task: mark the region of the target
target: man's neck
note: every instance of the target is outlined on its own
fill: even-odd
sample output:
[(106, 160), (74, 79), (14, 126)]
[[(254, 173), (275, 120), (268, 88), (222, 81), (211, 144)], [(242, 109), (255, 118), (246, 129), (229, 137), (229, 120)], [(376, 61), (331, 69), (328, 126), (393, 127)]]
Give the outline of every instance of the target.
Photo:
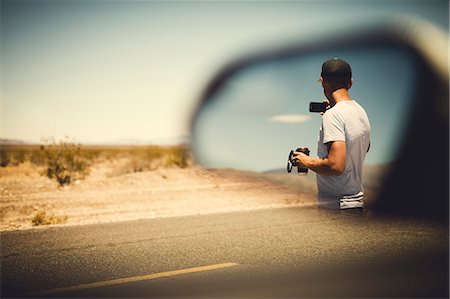
[[(344, 88), (342, 88), (337, 90), (332, 93), (332, 101), (335, 104), (345, 101), (350, 101), (352, 100), (349, 95), (348, 90)], [(332, 106), (334, 106), (333, 103), (332, 104)]]

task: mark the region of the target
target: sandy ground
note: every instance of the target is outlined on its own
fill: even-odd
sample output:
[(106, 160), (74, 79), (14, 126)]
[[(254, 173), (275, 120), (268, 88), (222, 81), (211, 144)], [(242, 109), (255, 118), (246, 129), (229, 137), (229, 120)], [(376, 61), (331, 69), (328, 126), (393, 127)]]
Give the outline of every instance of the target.
[(263, 176), (254, 173), (229, 170), (204, 169), (196, 166), (184, 169), (174, 168), (163, 168), (151, 171), (130, 173), (122, 173), (122, 166), (129, 162), (125, 160), (103, 162), (94, 166), (86, 179), (76, 182), (65, 188), (59, 188), (56, 182), (42, 175), (44, 168), (40, 168), (28, 163), (4, 168), (0, 168), (0, 231), (40, 228), (49, 226), (33, 226), (31, 219), (40, 211), (57, 219), (63, 219), (63, 223), (49, 225), (54, 226), (123, 221), (137, 219), (178, 216), (248, 210), (275, 207), (315, 205), (314, 194), (306, 193), (273, 183)]

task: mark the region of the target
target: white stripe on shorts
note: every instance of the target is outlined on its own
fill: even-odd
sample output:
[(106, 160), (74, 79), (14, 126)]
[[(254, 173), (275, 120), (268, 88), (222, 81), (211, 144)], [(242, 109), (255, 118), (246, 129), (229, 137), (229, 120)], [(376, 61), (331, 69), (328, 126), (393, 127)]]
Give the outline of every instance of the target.
[(364, 207), (364, 203), (363, 199), (364, 193), (362, 192), (360, 192), (354, 195), (346, 196), (340, 199), (340, 209), (360, 208), (362, 208)]

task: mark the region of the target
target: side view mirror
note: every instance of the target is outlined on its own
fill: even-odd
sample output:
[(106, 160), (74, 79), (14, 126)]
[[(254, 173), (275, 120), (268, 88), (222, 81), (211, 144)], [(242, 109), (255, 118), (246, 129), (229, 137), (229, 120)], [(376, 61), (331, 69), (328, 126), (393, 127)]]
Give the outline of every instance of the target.
[(355, 81), (350, 92), (352, 96), (365, 107), (371, 119), (373, 133), (371, 148), (365, 162), (375, 165), (387, 165), (380, 190), (373, 205), (373, 209), (403, 215), (413, 215), (430, 217), (441, 220), (448, 220), (449, 144), (449, 105), (448, 35), (435, 26), (419, 19), (401, 18), (400, 21), (338, 33), (328, 33), (311, 40), (302, 40), (249, 54), (225, 66), (206, 86), (192, 120), (192, 147), (196, 160), (207, 167), (227, 167), (246, 170), (263, 171), (285, 167), (285, 158), (291, 148), (310, 147), (313, 155), (321, 116), (308, 113), (308, 103), (324, 99), (320, 84), (315, 83), (319, 75), (321, 63), (331, 57), (343, 57), (352, 65)]

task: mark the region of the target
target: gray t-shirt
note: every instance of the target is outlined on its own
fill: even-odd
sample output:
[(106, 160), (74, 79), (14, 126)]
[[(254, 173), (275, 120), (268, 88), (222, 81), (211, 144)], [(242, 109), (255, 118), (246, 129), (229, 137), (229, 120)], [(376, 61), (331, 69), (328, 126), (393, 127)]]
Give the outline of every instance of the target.
[(317, 174), (318, 196), (319, 204), (324, 205), (330, 208), (342, 209), (342, 198), (362, 197), (363, 192), (362, 179), (362, 170), (363, 162), (369, 147), (370, 141), (370, 132), (371, 128), (367, 114), (363, 108), (355, 101), (341, 101), (323, 114), (322, 122), (319, 134), (318, 147), (318, 154), (319, 158), (327, 158), (328, 152), (326, 143), (334, 141), (344, 141), (346, 144), (346, 156), (345, 169), (343, 174), (338, 176), (328, 176)]

